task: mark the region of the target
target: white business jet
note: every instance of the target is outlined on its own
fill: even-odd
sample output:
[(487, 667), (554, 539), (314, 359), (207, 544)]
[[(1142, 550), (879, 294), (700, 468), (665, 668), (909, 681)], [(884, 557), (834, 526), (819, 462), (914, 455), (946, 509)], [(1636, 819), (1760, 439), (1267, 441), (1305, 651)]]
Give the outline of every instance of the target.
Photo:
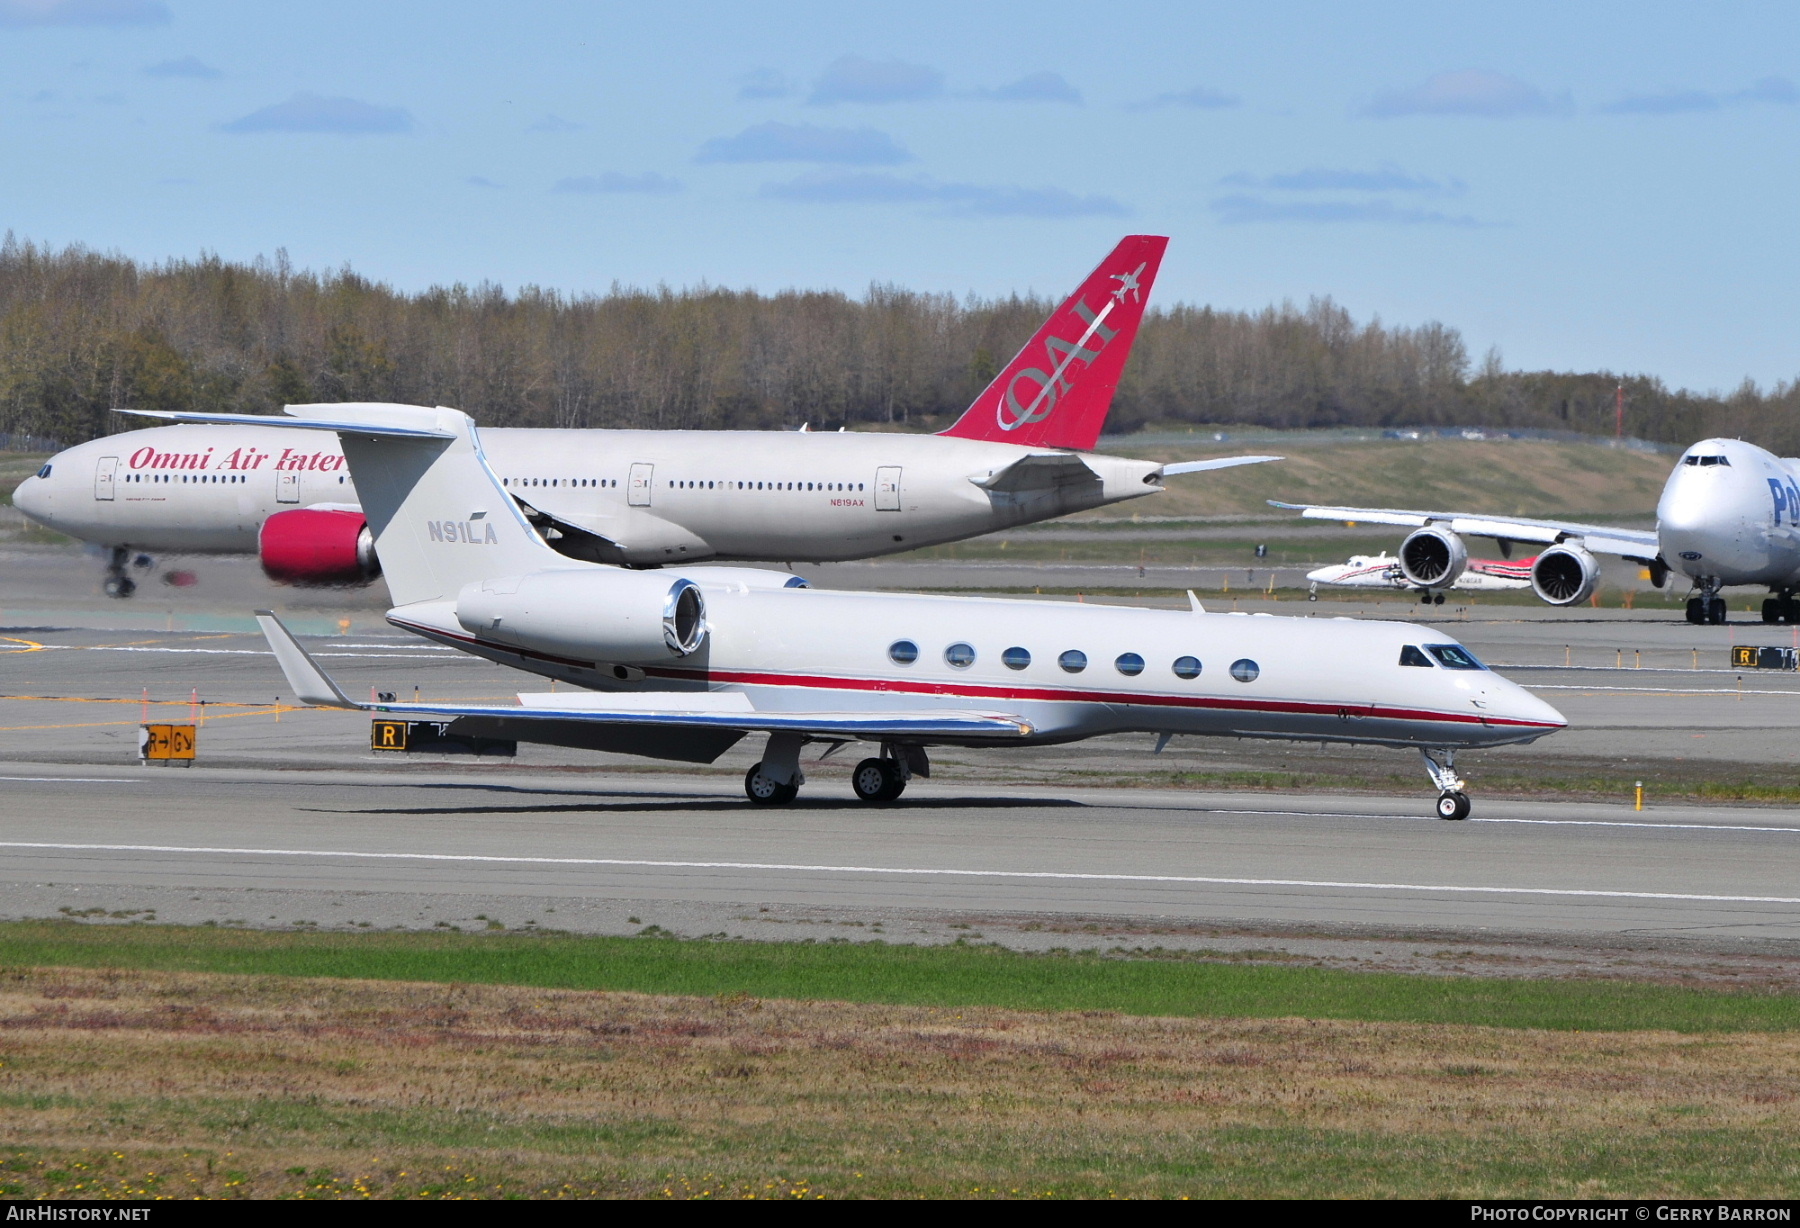
[[(507, 490), (560, 553), (590, 561), (645, 567), (712, 559), (814, 562), (863, 558), (947, 542), (1157, 493), (1170, 476), (1280, 459), (1253, 455), (1171, 464), (1093, 454), (1168, 240), (1158, 236), (1128, 236), (1045, 323), (956, 423), (940, 435), (828, 432), (492, 429), (483, 433), (488, 458)], [(367, 583), (379, 569), (361, 499), (335, 437), (299, 429), (284, 419), (251, 417), (232, 428), (175, 426), (112, 435), (62, 452), (14, 492), (14, 506), (54, 530), (110, 549), (106, 591), (126, 597), (136, 588), (127, 563), (138, 553), (257, 553), (270, 576), (294, 584)], [(294, 406), (289, 412), (328, 413), (332, 406)]]
[(1399, 546), (1397, 564), (1408, 584), (1438, 601), (1470, 565), (1463, 536), (1491, 537), (1508, 553), (1513, 542), (1543, 543), (1529, 573), (1532, 589), (1544, 602), (1565, 607), (1588, 599), (1600, 581), (1597, 553), (1619, 556), (1648, 568), (1652, 583), (1661, 588), (1672, 572), (1689, 577), (1696, 591), (1686, 604), (1689, 623), (1718, 625), (1726, 620), (1723, 587), (1745, 585), (1767, 588), (1770, 595), (1762, 604), (1763, 622), (1800, 622), (1800, 523), (1800, 459), (1780, 457), (1742, 440), (1713, 438), (1692, 445), (1677, 461), (1659, 499), (1655, 531), (1478, 514), (1271, 503), (1311, 518), (1416, 527)]
[[(388, 621), (424, 637), (527, 672), (576, 683), (586, 692), (520, 695), (518, 705), (353, 702), (317, 667), (271, 612), (258, 616), (295, 693), (305, 703), (453, 722), (451, 734), (591, 747), (675, 760), (710, 762), (746, 734), (768, 735), (761, 759), (746, 775), (745, 791), (756, 804), (786, 804), (803, 784), (798, 762), (803, 744), (867, 741), (881, 748), (851, 772), (853, 791), (870, 802), (897, 798), (911, 775), (929, 772), (928, 745), (1015, 746), (1063, 742), (1122, 731), (1363, 743), (1418, 748), (1440, 793), (1436, 811), (1447, 820), (1467, 817), (1470, 804), (1453, 766), (1456, 749), (1532, 741), (1566, 725), (1555, 709), (1484, 667), (1461, 645), (1406, 624), (1214, 614), (1166, 611), (1010, 600), (793, 589), (785, 572), (706, 566), (652, 572), (574, 561), (550, 548), (487, 461), (473, 420), (452, 409), (339, 408), (308, 411), (296, 425), (339, 434), (395, 605)], [(185, 421), (238, 423), (236, 416), (168, 415)]]

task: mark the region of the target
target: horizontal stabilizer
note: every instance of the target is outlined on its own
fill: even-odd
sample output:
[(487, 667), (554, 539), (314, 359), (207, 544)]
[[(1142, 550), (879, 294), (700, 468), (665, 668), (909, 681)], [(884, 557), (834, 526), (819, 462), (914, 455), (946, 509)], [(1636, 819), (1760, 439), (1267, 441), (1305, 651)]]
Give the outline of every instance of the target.
[[(457, 432), (439, 424), (438, 410), (408, 406), (382, 406), (385, 414), (365, 413), (369, 406), (345, 406), (346, 413), (336, 417), (277, 417), (269, 415), (218, 414), (141, 410), (118, 408), (114, 412), (181, 423), (260, 426), (406, 438), (455, 439)], [(330, 410), (333, 406), (307, 407)]]
[(1282, 461), (1285, 457), (1275, 456), (1251, 455), (1220, 458), (1198, 461), (1170, 463), (1163, 466), (1158, 472), (1165, 477), (1223, 469), (1241, 466)]
[(1068, 453), (1044, 453), (1027, 455), (999, 469), (971, 476), (969, 480), (978, 487), (998, 493), (1018, 494), (1034, 491), (1052, 491), (1073, 485), (1082, 485), (1101, 482), (1100, 476), (1078, 456)]

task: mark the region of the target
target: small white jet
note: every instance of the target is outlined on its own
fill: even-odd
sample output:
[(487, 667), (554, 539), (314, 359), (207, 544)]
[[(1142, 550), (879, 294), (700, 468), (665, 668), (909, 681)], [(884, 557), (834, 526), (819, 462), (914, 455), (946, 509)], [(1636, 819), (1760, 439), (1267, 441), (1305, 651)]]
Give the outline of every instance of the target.
[(1300, 505), (1270, 501), (1273, 506), (1301, 511), (1303, 517), (1417, 527), (1400, 544), (1397, 563), (1410, 586), (1437, 592), (1449, 587), (1470, 566), (1463, 536), (1494, 537), (1505, 554), (1516, 541), (1546, 545), (1531, 563), (1530, 584), (1539, 598), (1559, 607), (1576, 604), (1591, 596), (1601, 576), (1595, 554), (1617, 555), (1648, 569), (1652, 583), (1660, 589), (1673, 572), (1689, 577), (1696, 591), (1686, 603), (1687, 622), (1720, 625), (1727, 616), (1721, 589), (1739, 585), (1766, 587), (1770, 595), (1762, 604), (1762, 622), (1800, 622), (1800, 477), (1800, 458), (1783, 458), (1742, 440), (1713, 438), (1691, 445), (1677, 461), (1659, 499), (1655, 531), (1467, 513)]
[[(942, 433), (492, 429), (483, 433), (488, 457), (507, 490), (560, 553), (591, 561), (647, 567), (709, 559), (815, 562), (857, 559), (947, 542), (1160, 492), (1166, 477), (1280, 459), (1254, 455), (1166, 464), (1093, 454), (1168, 240), (1158, 236), (1128, 236), (1053, 314), (956, 423)], [(177, 426), (129, 432), (81, 444), (56, 456), (14, 492), (14, 506), (49, 528), (110, 549), (106, 591), (127, 597), (135, 586), (127, 564), (136, 553), (259, 553), (265, 572), (286, 583), (367, 583), (379, 568), (361, 498), (336, 441), (278, 418), (240, 417), (232, 428)], [(288, 413), (329, 411), (332, 406), (289, 406)]]
[[(1318, 586), (1407, 590), (1415, 587), (1407, 578), (1398, 558), (1385, 553), (1374, 556), (1354, 555), (1344, 564), (1328, 565), (1309, 572), (1309, 599), (1316, 600)], [(1469, 559), (1466, 570), (1449, 586), (1452, 590), (1482, 592), (1524, 589), (1531, 586), (1530, 573), (1534, 557), (1516, 561)], [(1443, 593), (1421, 588), (1422, 602), (1443, 603)]]
[(744, 783), (752, 802), (782, 805), (797, 796), (803, 744), (867, 741), (881, 748), (850, 773), (856, 795), (871, 802), (897, 798), (911, 775), (929, 773), (929, 745), (1014, 746), (1063, 742), (1123, 731), (1181, 734), (1363, 743), (1419, 749), (1440, 792), (1436, 810), (1443, 819), (1466, 818), (1470, 804), (1453, 766), (1456, 749), (1533, 741), (1566, 725), (1554, 708), (1488, 670), (1462, 645), (1407, 624), (1203, 613), (1103, 607), (1051, 602), (827, 591), (797, 587), (785, 572), (705, 566), (651, 572), (572, 560), (550, 548), (487, 461), (474, 422), (454, 409), (332, 408), (307, 411), (296, 425), (339, 434), (394, 602), (390, 623), (501, 664), (579, 685), (584, 691), (522, 694), (517, 705), (353, 702), (315, 664), (270, 612), (261, 623), (296, 695), (306, 703), (452, 722), (451, 734), (541, 742), (708, 763), (747, 734), (767, 734), (766, 747)]

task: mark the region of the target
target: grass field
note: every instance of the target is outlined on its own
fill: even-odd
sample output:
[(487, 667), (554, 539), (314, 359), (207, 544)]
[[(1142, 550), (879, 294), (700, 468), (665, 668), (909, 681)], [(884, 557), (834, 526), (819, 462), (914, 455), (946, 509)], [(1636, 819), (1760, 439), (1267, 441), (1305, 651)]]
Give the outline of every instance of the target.
[[(1787, 1003), (1729, 995), (1576, 993), (1549, 1010), (1554, 1028), (1295, 1017), (1357, 998), (1351, 984), (1268, 980), (1246, 999), (1242, 981), (1217, 979), (1218, 997), (1186, 1007), (1259, 1006), (1273, 1018), (1143, 1015), (1095, 1009), (1030, 1011), (947, 1001), (1018, 993), (1019, 980), (986, 952), (956, 951), (861, 978), (843, 971), (869, 948), (786, 948), (774, 977), (782, 986), (947, 999), (938, 1005), (780, 999), (740, 989), (682, 996), (473, 983), (497, 973), (477, 952), (505, 953), (519, 980), (528, 948), (562, 953), (561, 977), (605, 981), (621, 968), (700, 985), (755, 985), (770, 973), (718, 955), (750, 944), (438, 937), (414, 942), (410, 964), (393, 936), (255, 935), (108, 929), (60, 939), (53, 929), (10, 927), (0, 998), (0, 1195), (298, 1197), (1460, 1196), (1781, 1197), (1800, 1193), (1800, 1036)], [(282, 952), (332, 953), (339, 971), (470, 971), (453, 984), (131, 969), (186, 946), (197, 963), (234, 951), (242, 964), (282, 965)], [(1444, 1014), (1446, 981), (1423, 993), (1369, 977), (1364, 1010)], [(1064, 971), (1052, 1000), (1083, 1001), (1100, 960), (1014, 957), (1014, 964)], [(31, 967), (18, 957), (73, 952), (110, 967)], [(1773, 1030), (1621, 1030), (1659, 1020), (1687, 1027), (1722, 1019), (1735, 1029), (1759, 1020)], [(1128, 965), (1192, 988), (1194, 965), (1147, 961)], [(1614, 1018), (1604, 1031), (1566, 1025)]]

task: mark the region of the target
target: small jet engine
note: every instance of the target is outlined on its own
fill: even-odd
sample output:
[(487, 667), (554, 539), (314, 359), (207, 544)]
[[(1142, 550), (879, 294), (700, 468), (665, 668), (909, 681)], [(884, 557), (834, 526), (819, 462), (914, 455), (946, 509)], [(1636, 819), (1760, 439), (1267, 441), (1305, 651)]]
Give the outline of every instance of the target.
[(1467, 549), (1461, 538), (1448, 530), (1428, 525), (1409, 534), (1400, 545), (1398, 553), (1400, 569), (1411, 586), (1427, 589), (1448, 589), (1461, 577), (1468, 565)]
[(372, 536), (363, 513), (351, 510), (302, 508), (275, 513), (265, 520), (258, 534), (258, 556), (265, 575), (278, 582), (306, 586), (334, 586), (367, 584), (381, 573)]
[(616, 569), (548, 570), (520, 576), (474, 582), (462, 588), (455, 605), (456, 619), (464, 629), (483, 640), (581, 660), (632, 665), (658, 664), (689, 656), (699, 650), (707, 638), (706, 605), (700, 587), (694, 581), (666, 572)]
[(1577, 604), (1591, 596), (1597, 586), (1600, 576), (1600, 567), (1594, 556), (1578, 544), (1563, 543), (1542, 551), (1532, 567), (1531, 580), (1533, 590), (1540, 599), (1555, 606), (1567, 606)]

